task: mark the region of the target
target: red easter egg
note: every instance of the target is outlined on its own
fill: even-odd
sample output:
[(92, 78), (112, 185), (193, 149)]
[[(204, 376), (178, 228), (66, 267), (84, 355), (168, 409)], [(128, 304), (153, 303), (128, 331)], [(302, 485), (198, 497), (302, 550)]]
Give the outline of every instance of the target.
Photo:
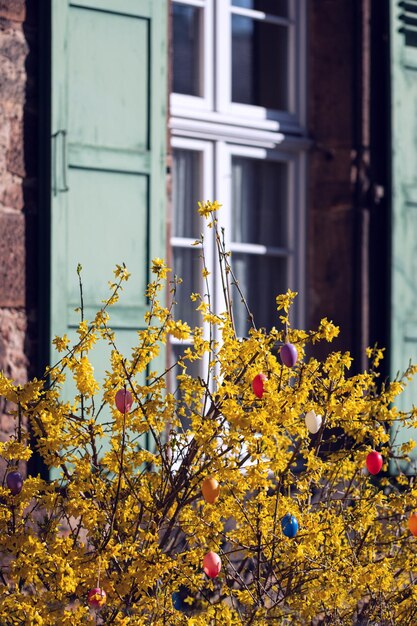
[(379, 473), (382, 467), (383, 463), (383, 458), (380, 453), (374, 450), (367, 455), (366, 462), (366, 466), (371, 475), (375, 475)]
[(213, 504), (217, 501), (220, 491), (220, 487), (218, 481), (212, 477), (206, 477), (202, 483), (201, 488), (202, 494), (206, 502)]
[(211, 578), (216, 578), (221, 570), (221, 560), (218, 554), (210, 550), (204, 557), (203, 562), (203, 568), (206, 575)]
[(410, 516), (408, 522), (408, 526), (411, 533), (415, 536), (417, 536), (417, 512), (413, 512)]
[(100, 608), (105, 605), (106, 601), (106, 594), (104, 590), (98, 587), (92, 588), (88, 594), (87, 600), (90, 607), (95, 608)]
[(280, 356), (282, 363), (286, 366), (291, 368), (296, 364), (298, 357), (297, 348), (292, 344), (288, 342), (281, 347), (280, 352)]
[(264, 383), (267, 379), (267, 377), (262, 373), (258, 373), (254, 378), (252, 382), (252, 388), (254, 393), (258, 398), (262, 398), (264, 391)]
[(123, 389), (117, 391), (115, 398), (115, 403), (117, 408), (121, 413), (125, 413), (129, 412), (132, 406), (133, 402), (133, 397), (130, 391)]

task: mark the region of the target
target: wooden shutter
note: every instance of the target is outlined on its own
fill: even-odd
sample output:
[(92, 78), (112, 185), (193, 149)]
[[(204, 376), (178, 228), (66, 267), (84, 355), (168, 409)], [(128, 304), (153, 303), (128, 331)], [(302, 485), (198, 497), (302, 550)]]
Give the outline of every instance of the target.
[[(111, 324), (117, 335), (120, 349), (128, 355), (137, 338), (147, 306), (145, 295), (150, 258), (165, 255), (165, 169), (167, 30), (166, 26), (167, 0), (52, 0), (52, 93), (51, 312), (51, 337), (67, 332), (73, 335), (80, 317), (74, 310), (79, 304), (76, 268), (79, 262), (83, 268), (85, 317), (90, 321), (108, 293), (107, 283), (116, 264), (124, 262), (133, 276), (123, 291), (120, 303), (111, 310)], [(97, 377), (103, 374), (109, 358), (98, 350), (94, 360)]]
[[(410, 359), (417, 364), (417, 0), (398, 1), (391, 0), (391, 78), (392, 100), (392, 235), (391, 280), (391, 376), (395, 377), (398, 371), (405, 371)], [(396, 403), (401, 410), (409, 410), (413, 404), (417, 405), (417, 382), (415, 379)], [(397, 444), (407, 441), (412, 437), (417, 438), (417, 431), (393, 429), (392, 436)], [(406, 468), (409, 473), (416, 473), (417, 465), (417, 451), (414, 451), (412, 463)], [(395, 472), (395, 463), (391, 467)]]

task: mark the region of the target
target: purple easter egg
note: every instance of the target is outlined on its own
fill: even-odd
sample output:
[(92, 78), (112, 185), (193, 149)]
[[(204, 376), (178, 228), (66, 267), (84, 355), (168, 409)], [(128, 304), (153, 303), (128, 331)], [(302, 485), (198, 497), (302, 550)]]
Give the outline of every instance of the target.
[(12, 495), (17, 495), (21, 492), (23, 485), (23, 479), (20, 473), (16, 471), (11, 471), (13, 472), (8, 473), (6, 478), (6, 482), (7, 486), (10, 490)]
[(291, 368), (296, 364), (298, 357), (297, 350), (293, 344), (287, 342), (281, 347), (280, 351), (280, 355), (282, 363), (286, 366)]

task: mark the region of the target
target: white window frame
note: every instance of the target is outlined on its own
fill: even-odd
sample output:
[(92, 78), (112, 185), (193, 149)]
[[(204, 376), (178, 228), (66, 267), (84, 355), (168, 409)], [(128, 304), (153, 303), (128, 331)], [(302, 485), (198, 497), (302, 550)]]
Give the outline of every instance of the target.
[[(227, 209), (219, 212), (219, 225), (225, 229), (225, 242), (228, 250), (237, 252), (260, 256), (267, 255), (271, 258), (276, 257), (286, 258), (288, 263), (287, 276), (288, 287), (298, 292), (292, 323), (302, 329), (304, 323), (305, 297), (305, 271), (304, 264), (300, 259), (300, 251), (305, 250), (306, 227), (305, 222), (305, 184), (296, 184), (300, 180), (305, 181), (305, 153), (294, 150), (269, 150), (218, 141), (216, 145), (216, 187), (218, 195), (222, 200)], [(232, 177), (232, 156), (237, 156), (284, 163), (288, 165), (287, 234), (288, 247), (284, 248), (277, 247), (269, 248), (270, 255), (267, 247), (260, 244), (240, 243), (231, 241), (232, 191), (231, 181)], [(217, 277), (216, 303), (221, 302), (222, 295), (219, 277)]]
[[(192, 139), (172, 136), (171, 145), (172, 149), (178, 149), (187, 150), (200, 153), (201, 157), (200, 162), (200, 174), (201, 188), (199, 191), (201, 200), (213, 198), (214, 191), (213, 186), (214, 175), (213, 168), (213, 156), (214, 152), (213, 143), (210, 141)], [(211, 272), (207, 279), (211, 299), (215, 298), (214, 277), (212, 269), (215, 265), (214, 256), (215, 252), (214, 247), (213, 230), (208, 228), (206, 219), (201, 220), (202, 233), (204, 240), (204, 250), (207, 268)], [(175, 236), (171, 236), (170, 241), (171, 249), (180, 248), (190, 250), (196, 239), (187, 237)], [(190, 340), (181, 340), (171, 336), (170, 340), (171, 346), (189, 346), (193, 344)], [(203, 372), (207, 371), (209, 360), (209, 355), (205, 353), (202, 364)], [(210, 337), (208, 325), (203, 325), (204, 332), (203, 333), (204, 339), (209, 340)], [(195, 288), (203, 297), (205, 292), (196, 284)], [(203, 285), (203, 277), (199, 285)], [(195, 245), (194, 249), (200, 247)]]
[(289, 41), (288, 96), (290, 108), (295, 112), (282, 111), (251, 105), (231, 102), (231, 18), (232, 14), (265, 19), (265, 14), (258, 11), (232, 6), (230, 0), (174, 0), (174, 4), (182, 4), (201, 8), (203, 12), (203, 40), (201, 48), (201, 65), (203, 97), (171, 93), (171, 112), (174, 117), (183, 118), (192, 118), (213, 123), (225, 124), (247, 128), (251, 126), (262, 131), (291, 133), (301, 135), (305, 134), (306, 114), (305, 104), (306, 98), (306, 0), (289, 0), (289, 18), (280, 18), (276, 16), (268, 20), (288, 26)]
[[(224, 77), (222, 81), (218, 81), (217, 88), (216, 108), (220, 113), (258, 121), (263, 121), (266, 126), (274, 127), (272, 120), (280, 123), (279, 127), (291, 129), (299, 125), (300, 113), (297, 109), (296, 86), (298, 82), (297, 78), (300, 68), (296, 67), (295, 58), (300, 58), (296, 53), (295, 47), (298, 38), (296, 31), (300, 26), (295, 12), (299, 13), (298, 2), (288, 2), (290, 14), (288, 18), (268, 17), (263, 12), (232, 6), (230, 2), (218, 2), (217, 21), (218, 47), (216, 75)], [(293, 109), (294, 113), (266, 108), (259, 106), (232, 102), (231, 98), (232, 86), (232, 77), (231, 28), (232, 14), (286, 26), (288, 30), (288, 91), (289, 111)]]
[(201, 16), (200, 31), (202, 34), (202, 38), (200, 42), (199, 59), (199, 69), (201, 96), (197, 96), (175, 93), (171, 93), (171, 108), (180, 110), (183, 109), (203, 112), (213, 110), (214, 102), (214, 88), (213, 81), (214, 77), (213, 66), (213, 60), (214, 56), (213, 47), (213, 41), (214, 37), (213, 30), (213, 0), (174, 0), (173, 4), (190, 6), (201, 9)]
[[(199, 190), (200, 196), (200, 200), (211, 199), (214, 193), (213, 184), (214, 177), (213, 164), (213, 152), (214, 150), (213, 143), (209, 141), (173, 136), (171, 142), (172, 149), (180, 149), (201, 153), (201, 168), (200, 173), (201, 189)], [(205, 242), (205, 252), (207, 264), (213, 265), (213, 254), (214, 252), (212, 240), (212, 230), (208, 228), (205, 220), (201, 220), (202, 232)], [(183, 248), (188, 248), (195, 242), (195, 238), (175, 236), (171, 236), (170, 243), (172, 247)]]
[[(231, 230), (228, 226), (231, 212), (231, 160), (233, 155), (282, 161), (288, 162), (288, 220), (290, 253), (288, 257), (288, 287), (298, 292), (291, 323), (304, 328), (306, 296), (305, 292), (306, 234), (305, 214), (306, 196), (306, 152), (310, 144), (305, 132), (306, 108), (306, 24), (307, 0), (289, 0), (289, 18), (284, 20), (289, 29), (289, 102), (296, 114), (231, 102), (231, 14), (259, 15), (259, 12), (232, 6), (230, 0), (174, 0), (180, 4), (200, 7), (204, 14), (204, 40), (202, 44), (202, 75), (204, 83), (204, 98), (173, 93), (170, 97), (171, 110), (170, 125), (172, 147), (203, 151), (202, 193), (201, 199), (217, 200), (223, 204), (218, 216), (232, 250), (257, 254), (266, 254), (261, 246), (230, 243)], [(224, 310), (224, 300), (218, 275), (214, 244), (209, 232), (205, 234), (207, 264), (211, 263), (210, 290), (216, 312)], [(192, 239), (171, 238), (171, 245), (189, 247)]]

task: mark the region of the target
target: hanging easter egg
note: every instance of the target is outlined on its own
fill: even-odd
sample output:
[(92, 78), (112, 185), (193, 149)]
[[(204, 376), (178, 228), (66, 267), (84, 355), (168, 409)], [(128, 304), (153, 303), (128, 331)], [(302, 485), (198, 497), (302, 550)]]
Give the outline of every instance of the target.
[(366, 466), (371, 475), (376, 475), (381, 471), (383, 463), (383, 458), (380, 453), (374, 450), (367, 455), (366, 460)]
[(216, 578), (219, 574), (221, 570), (221, 560), (218, 554), (210, 550), (204, 557), (203, 562), (203, 568), (206, 575), (211, 578)]
[(290, 368), (296, 364), (298, 357), (297, 348), (292, 344), (288, 342), (281, 347), (280, 352), (280, 356), (282, 363), (286, 366)]
[(123, 414), (128, 412), (131, 410), (133, 402), (133, 397), (130, 391), (123, 389), (117, 391), (115, 398), (115, 403), (118, 410)]
[(98, 587), (93, 588), (89, 591), (87, 600), (90, 607), (98, 609), (104, 606), (106, 602), (106, 594), (104, 590)]
[(172, 603), (175, 610), (183, 612), (184, 610), (184, 605), (183, 601), (179, 592), (174, 592), (172, 595)]
[(309, 410), (305, 415), (305, 423), (308, 430), (311, 434), (316, 434), (320, 430), (322, 423), (322, 417), (320, 414), (316, 414), (314, 410)]
[[(174, 609), (185, 614), (189, 613), (191, 611), (195, 608), (196, 600), (193, 596), (192, 592), (189, 588), (184, 585), (180, 585), (178, 590), (173, 593), (171, 597)], [(189, 599), (193, 598), (192, 603)]]
[(262, 373), (258, 373), (254, 378), (252, 382), (252, 388), (254, 393), (257, 398), (261, 399), (264, 393), (264, 383), (267, 379), (267, 377)]
[(6, 481), (7, 486), (11, 492), (12, 495), (17, 495), (21, 492), (23, 485), (23, 478), (20, 473), (16, 471), (12, 471), (7, 474)]
[(208, 477), (203, 480), (201, 487), (202, 494), (204, 499), (207, 503), (214, 504), (217, 500), (219, 496), (220, 491), (220, 487), (218, 481), (212, 477)]
[(415, 536), (417, 536), (417, 512), (412, 512), (408, 520), (408, 527), (411, 533)]
[(290, 538), (294, 538), (298, 532), (299, 526), (297, 518), (289, 513), (282, 518), (281, 523), (282, 530), (284, 535)]

